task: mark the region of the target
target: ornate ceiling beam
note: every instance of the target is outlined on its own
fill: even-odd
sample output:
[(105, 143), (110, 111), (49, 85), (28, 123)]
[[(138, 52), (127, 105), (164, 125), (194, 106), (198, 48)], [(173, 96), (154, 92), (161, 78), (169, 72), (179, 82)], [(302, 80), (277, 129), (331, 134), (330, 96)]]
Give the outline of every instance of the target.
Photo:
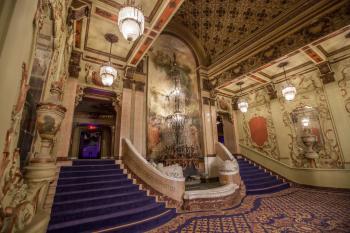
[(141, 40), (132, 52), (128, 59), (126, 63), (131, 66), (135, 66), (136, 67), (138, 63), (143, 57), (149, 49), (156, 39), (161, 33), (165, 27), (179, 8), (183, 2), (185, 0), (168, 0), (166, 5), (162, 8), (161, 12), (154, 20), (150, 25), (150, 29), (148, 32)]

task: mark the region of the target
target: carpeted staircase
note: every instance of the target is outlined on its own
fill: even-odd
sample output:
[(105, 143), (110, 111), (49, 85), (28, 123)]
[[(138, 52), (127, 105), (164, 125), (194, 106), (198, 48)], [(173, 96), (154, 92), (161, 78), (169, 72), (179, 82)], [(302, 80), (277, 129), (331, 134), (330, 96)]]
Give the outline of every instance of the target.
[(51, 214), (51, 218), (48, 229), (48, 233), (61, 233), (98, 232), (101, 230), (110, 229), (102, 232), (142, 232), (158, 226), (168, 221), (176, 215), (175, 209), (167, 209), (163, 203), (157, 203), (154, 198), (146, 195), (146, 192), (139, 190), (139, 186), (132, 183), (113, 160), (74, 160), (72, 166), (61, 167)]
[(267, 172), (255, 165), (251, 162), (244, 158), (236, 157), (240, 170), (240, 175), (246, 187), (246, 191), (247, 195), (254, 195), (271, 193), (283, 190), (290, 187), (289, 183), (284, 182), (276, 177)]

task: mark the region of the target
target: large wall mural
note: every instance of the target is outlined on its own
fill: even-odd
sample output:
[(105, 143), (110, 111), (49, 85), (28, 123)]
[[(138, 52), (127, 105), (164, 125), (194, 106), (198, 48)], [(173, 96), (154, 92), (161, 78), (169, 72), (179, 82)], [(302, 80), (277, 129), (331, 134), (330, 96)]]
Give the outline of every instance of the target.
[(157, 40), (149, 52), (148, 79), (148, 88), (147, 92), (148, 108), (148, 112), (147, 155), (149, 159), (158, 160), (165, 160), (167, 146), (174, 144), (175, 139), (173, 131), (168, 125), (166, 121), (167, 116), (174, 112), (174, 105), (170, 93), (174, 88), (174, 82), (170, 75), (171, 66), (175, 53), (178, 68), (180, 73), (181, 95), (180, 107), (184, 113), (189, 117), (182, 132), (182, 143), (192, 148), (194, 154), (198, 157), (201, 153), (201, 123), (197, 75), (196, 70), (196, 60), (190, 48), (181, 40), (171, 35), (166, 34), (162, 34)]

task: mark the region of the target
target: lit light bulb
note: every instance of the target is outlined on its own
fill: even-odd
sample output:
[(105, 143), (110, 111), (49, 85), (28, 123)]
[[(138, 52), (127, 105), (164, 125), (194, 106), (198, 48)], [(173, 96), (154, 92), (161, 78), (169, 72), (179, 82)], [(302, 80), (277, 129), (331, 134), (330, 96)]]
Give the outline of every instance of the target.
[(307, 117), (306, 117), (302, 119), (301, 122), (304, 127), (308, 127), (310, 122), (310, 119)]
[(127, 6), (122, 8), (119, 12), (118, 17), (118, 23), (119, 29), (123, 35), (124, 38), (129, 41), (135, 41), (138, 37), (142, 35), (144, 31), (144, 16), (141, 10), (140, 10), (135, 7), (131, 6)]
[(294, 99), (296, 95), (296, 88), (293, 86), (289, 84), (287, 86), (282, 89), (282, 94), (287, 101), (290, 101)]
[(110, 63), (106, 64), (108, 65), (102, 65), (100, 69), (100, 75), (101, 81), (104, 86), (112, 86), (113, 83), (117, 76), (117, 70), (110, 65)]
[(239, 100), (237, 104), (238, 107), (242, 113), (244, 113), (248, 111), (248, 103), (246, 99), (243, 98)]

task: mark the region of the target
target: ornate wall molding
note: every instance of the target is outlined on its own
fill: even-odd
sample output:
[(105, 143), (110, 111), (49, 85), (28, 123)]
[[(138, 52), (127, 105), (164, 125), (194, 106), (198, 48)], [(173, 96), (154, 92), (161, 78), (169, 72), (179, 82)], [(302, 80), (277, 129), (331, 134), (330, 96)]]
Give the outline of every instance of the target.
[(301, 152), (302, 144), (298, 143), (296, 130), (292, 122), (291, 113), (294, 109), (303, 108), (306, 106), (311, 107), (317, 110), (319, 114), (319, 119), (322, 133), (324, 140), (324, 145), (318, 152), (320, 158), (316, 163), (319, 168), (344, 168), (344, 163), (334, 125), (329, 108), (323, 84), (314, 72), (306, 76), (301, 76), (293, 80), (293, 83), (298, 90), (298, 94), (293, 102), (286, 104), (284, 99), (280, 96), (279, 101), (283, 116), (283, 122), (285, 127), (289, 128), (289, 133), (290, 141), (288, 146), (290, 150), (290, 155), (293, 165), (297, 167), (308, 167), (310, 166), (307, 160), (303, 155), (302, 150)]

